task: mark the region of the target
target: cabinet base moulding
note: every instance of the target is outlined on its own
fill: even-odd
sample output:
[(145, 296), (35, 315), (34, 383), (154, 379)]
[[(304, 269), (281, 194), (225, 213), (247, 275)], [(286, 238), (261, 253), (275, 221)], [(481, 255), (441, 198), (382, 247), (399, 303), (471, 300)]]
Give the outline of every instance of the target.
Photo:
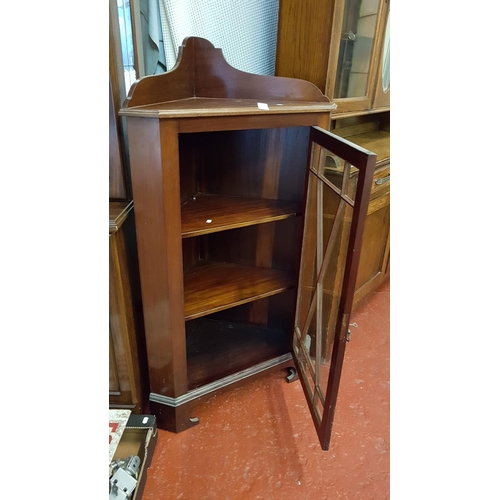
[(290, 352), (283, 355), (258, 364), (234, 374), (188, 392), (176, 398), (165, 396), (155, 393), (150, 393), (149, 399), (151, 412), (156, 415), (158, 427), (165, 430), (177, 433), (190, 428), (198, 423), (198, 419), (192, 415), (194, 409), (209, 398), (221, 394), (227, 390), (231, 390), (241, 384), (250, 382), (268, 372), (283, 369), (296, 369)]

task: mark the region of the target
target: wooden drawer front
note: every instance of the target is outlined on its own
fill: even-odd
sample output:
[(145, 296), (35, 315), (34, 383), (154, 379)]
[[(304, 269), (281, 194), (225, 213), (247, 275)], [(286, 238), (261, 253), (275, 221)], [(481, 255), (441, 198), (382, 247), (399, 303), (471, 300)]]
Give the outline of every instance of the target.
[(383, 166), (376, 170), (374, 176), (372, 184), (371, 199), (381, 196), (386, 193), (390, 192), (390, 164), (388, 164)]

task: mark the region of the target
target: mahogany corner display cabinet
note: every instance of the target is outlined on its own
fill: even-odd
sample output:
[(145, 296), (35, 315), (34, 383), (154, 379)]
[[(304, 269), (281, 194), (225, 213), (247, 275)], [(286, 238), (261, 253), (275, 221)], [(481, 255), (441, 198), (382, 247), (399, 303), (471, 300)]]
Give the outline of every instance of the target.
[(178, 433), (198, 423), (194, 410), (203, 399), (276, 369), (293, 368), (300, 379), (323, 450), (328, 449), (353, 300), (362, 233), (368, 207), (376, 155), (328, 132), (331, 111), (335, 105), (312, 83), (291, 78), (255, 75), (236, 70), (225, 61), (222, 51), (203, 38), (191, 37), (184, 39), (175, 67), (167, 73), (141, 78), (131, 88), (119, 115), (126, 116), (150, 385), (149, 404), (160, 428)]

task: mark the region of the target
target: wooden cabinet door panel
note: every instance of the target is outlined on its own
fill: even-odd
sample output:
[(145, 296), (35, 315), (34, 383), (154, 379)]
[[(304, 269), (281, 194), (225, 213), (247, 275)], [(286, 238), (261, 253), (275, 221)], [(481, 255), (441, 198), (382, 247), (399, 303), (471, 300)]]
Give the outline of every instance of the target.
[(361, 253), (361, 262), (358, 271), (356, 283), (356, 289), (355, 302), (357, 302), (357, 296), (369, 293), (367, 289), (371, 289), (378, 286), (379, 280), (384, 278), (389, 248), (390, 212), (389, 195), (383, 198), (385, 202), (380, 208), (368, 214), (365, 224)]
[(132, 220), (127, 220), (122, 226), (109, 236), (109, 366), (109, 405), (120, 405), (124, 407), (136, 407), (141, 399), (140, 375), (139, 370), (136, 331), (134, 322), (133, 309), (127, 253), (127, 246), (125, 240), (125, 226)]
[(119, 250), (119, 244), (120, 232), (110, 235), (109, 298), (109, 345), (110, 369), (109, 402), (114, 404), (123, 403), (132, 404), (136, 402), (131, 393), (132, 384), (130, 377), (131, 354), (126, 341), (129, 333), (129, 326), (127, 322), (126, 313), (128, 304), (127, 295), (128, 289), (124, 288), (123, 277), (123, 270), (120, 265)]

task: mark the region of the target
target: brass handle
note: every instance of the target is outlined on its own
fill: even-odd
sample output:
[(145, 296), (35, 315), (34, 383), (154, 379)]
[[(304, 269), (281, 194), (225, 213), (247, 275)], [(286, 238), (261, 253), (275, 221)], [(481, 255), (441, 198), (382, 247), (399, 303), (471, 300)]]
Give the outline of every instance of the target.
[(384, 178), (378, 179), (375, 182), (376, 185), (381, 185), (389, 181), (390, 179), (390, 174)]

